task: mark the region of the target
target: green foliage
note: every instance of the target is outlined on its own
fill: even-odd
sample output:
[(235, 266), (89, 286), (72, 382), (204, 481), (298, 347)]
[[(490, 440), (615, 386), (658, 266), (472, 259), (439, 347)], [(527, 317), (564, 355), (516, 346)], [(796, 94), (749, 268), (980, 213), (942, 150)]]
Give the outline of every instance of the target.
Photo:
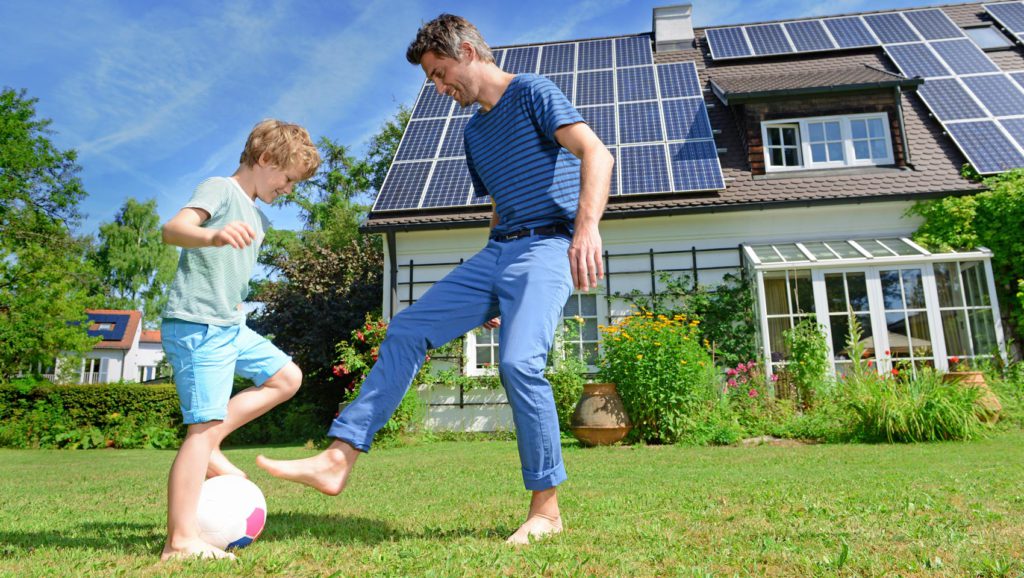
[(549, 355), (548, 366), (544, 375), (551, 385), (561, 432), (569, 432), (572, 415), (581, 397), (585, 380), (584, 374), (588, 371), (587, 365), (567, 347), (567, 342), (574, 341), (579, 334), (582, 318), (565, 319), (556, 336), (553, 350)]
[(753, 294), (750, 283), (742, 277), (730, 274), (724, 276), (722, 283), (714, 287), (699, 286), (695, 288), (691, 278), (686, 275), (679, 275), (663, 272), (658, 275), (666, 289), (653, 296), (645, 295), (636, 290), (624, 295), (615, 295), (640, 310), (671, 318), (677, 315), (686, 315), (689, 319), (700, 319), (702, 338), (708, 341), (716, 360), (727, 365), (734, 365), (757, 355), (756, 340), (756, 321), (754, 317)]
[(102, 447), (129, 448), (168, 448), (178, 446), (182, 432), (180, 410), (174, 386), (162, 385), (145, 386), (133, 384), (54, 386), (47, 383), (37, 384), (22, 381), (0, 387), (0, 447), (86, 449)]
[(716, 398), (717, 376), (710, 354), (700, 342), (699, 320), (690, 320), (684, 315), (669, 317), (648, 312), (639, 312), (625, 318), (615, 325), (603, 328), (604, 334), (602, 338), (604, 356), (599, 362), (599, 379), (615, 383), (634, 426), (630, 438), (653, 443), (676, 443), (695, 425), (688, 416), (699, 412), (702, 405)]
[(100, 244), (94, 258), (109, 292), (107, 306), (111, 308), (140, 309), (144, 312), (144, 321), (152, 327), (158, 322), (167, 298), (167, 289), (174, 277), (178, 256), (175, 248), (162, 242), (161, 224), (155, 199), (141, 203), (129, 197), (113, 220), (100, 226)]
[(973, 439), (981, 434), (983, 427), (976, 414), (980, 390), (944, 381), (941, 374), (928, 367), (919, 367), (915, 373), (908, 369), (901, 372), (895, 368), (890, 372), (880, 375), (869, 361), (864, 360), (863, 347), (860, 343), (861, 331), (856, 317), (850, 315), (850, 334), (847, 345), (852, 361), (852, 366), (838, 383), (845, 402), (855, 415), (852, 437), (863, 441), (912, 442)]
[(796, 400), (802, 407), (810, 407), (818, 390), (826, 385), (830, 363), (828, 355), (827, 337), (822, 326), (812, 317), (807, 317), (792, 328), (784, 332), (784, 338), (789, 357), (789, 361), (785, 368), (785, 374), (788, 382), (795, 388)]
[(915, 234), (914, 239), (929, 249), (943, 251), (951, 249), (965, 250), (983, 246), (993, 251), (992, 266), (999, 301), (1018, 341), (1024, 336), (1024, 298), (1018, 296), (1024, 276), (1024, 229), (1020, 226), (1024, 221), (1024, 169), (1016, 169), (983, 180), (988, 190), (970, 197), (953, 197), (916, 204), (909, 212), (924, 217), (924, 222)]

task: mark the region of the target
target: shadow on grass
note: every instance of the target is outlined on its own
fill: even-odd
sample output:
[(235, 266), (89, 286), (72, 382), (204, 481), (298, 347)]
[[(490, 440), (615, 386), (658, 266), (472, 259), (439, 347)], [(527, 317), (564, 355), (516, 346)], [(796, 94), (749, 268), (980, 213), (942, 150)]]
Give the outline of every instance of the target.
[(492, 528), (478, 527), (448, 527), (426, 526), (413, 531), (399, 530), (394, 528), (386, 522), (375, 519), (337, 515), (314, 514), (299, 512), (279, 512), (271, 515), (267, 528), (260, 537), (260, 541), (281, 541), (307, 537), (337, 544), (353, 544), (374, 545), (379, 543), (403, 540), (428, 540), (462, 538), (477, 538), (492, 539), (496, 537), (505, 538), (517, 529), (503, 525)]
[(0, 559), (12, 557), (43, 549), (60, 549), (107, 550), (128, 553), (144, 553), (151, 554), (162, 549), (165, 536), (165, 527), (161, 525), (134, 523), (107, 523), (87, 522), (71, 528), (61, 528), (56, 532), (36, 531), (0, 531)]

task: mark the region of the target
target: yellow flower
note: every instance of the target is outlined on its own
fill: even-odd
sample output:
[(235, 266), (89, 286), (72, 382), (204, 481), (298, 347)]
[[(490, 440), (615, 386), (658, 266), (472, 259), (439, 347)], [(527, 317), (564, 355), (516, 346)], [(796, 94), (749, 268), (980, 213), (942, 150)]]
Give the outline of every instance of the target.
[(659, 342), (654, 342), (654, 345), (658, 347), (660, 347), (662, 344)]
[(681, 364), (683, 365), (687, 364), (687, 362), (684, 358), (684, 360), (681, 360)]
[(637, 358), (638, 360), (642, 360), (643, 359), (643, 355), (641, 354), (637, 354)]

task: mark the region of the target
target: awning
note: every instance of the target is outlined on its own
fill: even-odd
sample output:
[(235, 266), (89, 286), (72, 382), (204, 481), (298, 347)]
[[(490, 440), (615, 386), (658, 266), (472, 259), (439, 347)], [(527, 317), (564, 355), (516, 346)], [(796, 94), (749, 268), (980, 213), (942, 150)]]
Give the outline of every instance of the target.
[(991, 258), (991, 251), (982, 247), (969, 251), (953, 251), (945, 253), (933, 253), (904, 237), (834, 240), (742, 245), (748, 261), (755, 270), (791, 269), (795, 267), (808, 268), (908, 263)]

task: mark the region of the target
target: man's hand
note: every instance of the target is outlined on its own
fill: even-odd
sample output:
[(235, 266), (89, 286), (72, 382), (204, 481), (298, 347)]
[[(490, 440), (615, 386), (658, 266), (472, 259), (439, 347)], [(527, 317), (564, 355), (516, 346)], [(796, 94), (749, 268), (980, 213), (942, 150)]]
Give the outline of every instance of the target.
[(482, 327), (489, 329), (494, 329), (500, 327), (501, 323), (500, 317), (496, 317), (483, 323)]
[(598, 287), (598, 280), (604, 278), (602, 254), (602, 241), (597, 224), (576, 227), (576, 229), (568, 253), (574, 286), (577, 290), (586, 291)]
[(236, 249), (241, 249), (252, 244), (256, 237), (256, 233), (250, 225), (241, 221), (234, 221), (225, 225), (222, 229), (214, 230), (210, 243), (212, 246), (221, 247), (225, 245), (229, 245)]

